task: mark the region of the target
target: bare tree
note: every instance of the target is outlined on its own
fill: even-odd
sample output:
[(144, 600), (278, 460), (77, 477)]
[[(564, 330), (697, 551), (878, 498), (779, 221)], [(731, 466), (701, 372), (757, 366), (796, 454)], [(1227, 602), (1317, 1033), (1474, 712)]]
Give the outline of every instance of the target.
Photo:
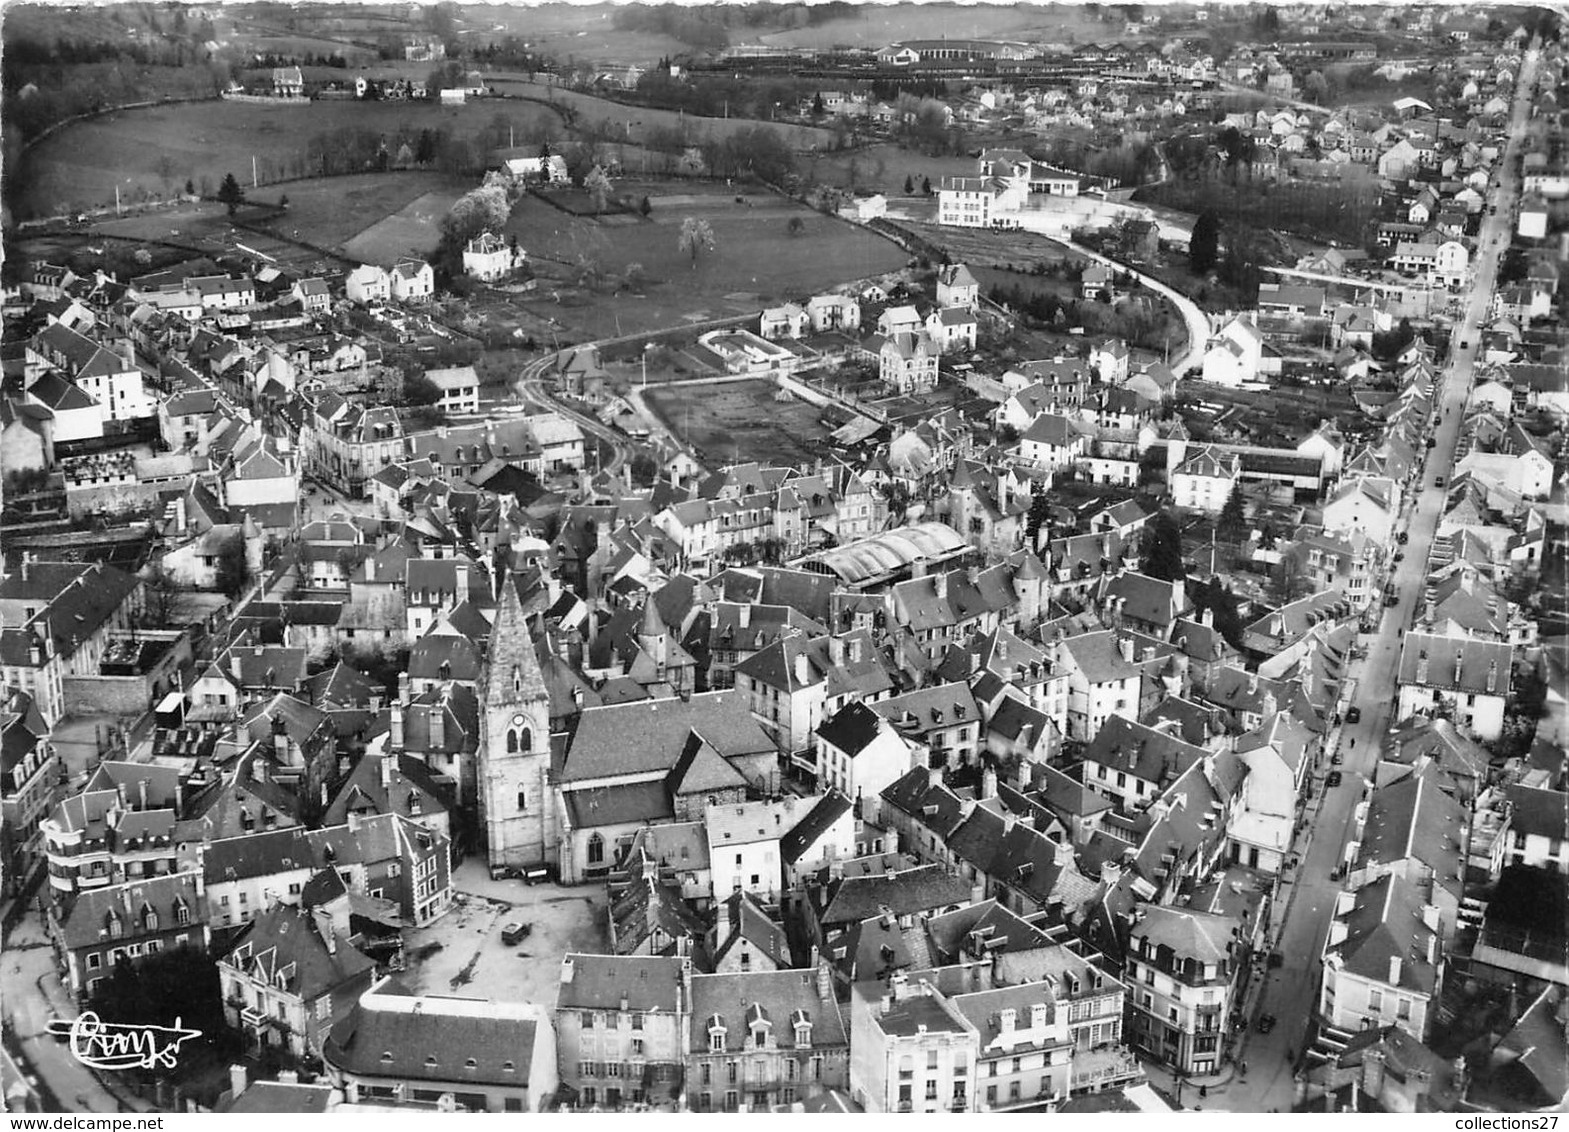
[(602, 213), (612, 189), (610, 178), (597, 163), (584, 178), (584, 187), (594, 204), (596, 213)]

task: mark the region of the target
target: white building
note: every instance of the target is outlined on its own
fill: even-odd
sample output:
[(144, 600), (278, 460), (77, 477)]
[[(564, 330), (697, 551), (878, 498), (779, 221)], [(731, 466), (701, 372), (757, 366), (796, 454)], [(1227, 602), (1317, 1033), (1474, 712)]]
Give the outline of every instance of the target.
[(526, 254), (521, 248), (511, 245), (498, 233), (484, 232), (474, 238), (465, 246), (462, 256), (464, 274), (486, 282), (494, 282), (505, 278), (525, 262)]
[(391, 283), (390, 276), (383, 268), (373, 265), (360, 265), (349, 272), (345, 279), (345, 292), (348, 298), (363, 305), (387, 301), (391, 295)]
[(1202, 380), (1234, 388), (1246, 383), (1256, 381), (1260, 372), (1263, 344), (1262, 337), (1253, 322), (1245, 316), (1237, 315), (1212, 337), (1207, 345), (1203, 360)]
[(1239, 481), (1241, 473), (1240, 458), (1236, 453), (1224, 453), (1210, 446), (1205, 446), (1181, 462), (1171, 474), (1170, 485), (1174, 503), (1179, 508), (1199, 510), (1217, 514), (1223, 509)]
[(1398, 720), (1419, 714), (1434, 715), (1442, 711), (1479, 740), (1496, 740), (1502, 735), (1505, 705), (1509, 696), (1514, 649), (1507, 643), (1475, 638), (1459, 638), (1412, 631), (1404, 637), (1399, 670)]
[(1419, 887), (1398, 874), (1389, 873), (1357, 890), (1337, 893), (1335, 911), (1323, 953), (1319, 1011), (1331, 1026), (1352, 1032), (1397, 1023), (1421, 1039), (1426, 1037), (1429, 1007), (1441, 991), (1440, 910), (1426, 902)]

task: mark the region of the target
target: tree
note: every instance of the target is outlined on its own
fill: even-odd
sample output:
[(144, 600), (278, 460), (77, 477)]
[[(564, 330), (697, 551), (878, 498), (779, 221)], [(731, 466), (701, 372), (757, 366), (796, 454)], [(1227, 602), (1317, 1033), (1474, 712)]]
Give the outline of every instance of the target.
[(459, 248), (483, 232), (502, 229), (512, 211), (505, 190), (496, 184), (482, 186), (465, 194), (455, 202), (442, 222), (444, 236), (452, 246)]
[(1229, 540), (1236, 540), (1246, 533), (1247, 525), (1244, 503), (1239, 482), (1235, 483), (1220, 514), (1218, 522), (1218, 534)]
[(185, 194), (188, 196), (193, 196), (197, 194), (193, 180), (188, 179), (185, 183)]
[(925, 195), (930, 196), (932, 192), (932, 187), (929, 177), (923, 177), (922, 188), (922, 193)]
[(814, 95), (812, 106), (812, 117), (819, 118), (823, 117), (826, 111), (824, 100), (820, 92)]
[(797, 216), (791, 218), (787, 223), (787, 231), (790, 236), (794, 237), (798, 236), (804, 232), (806, 225), (804, 220), (801, 217)]
[(1220, 226), (1218, 217), (1213, 211), (1205, 211), (1199, 215), (1195, 222), (1189, 244), (1190, 267), (1196, 275), (1206, 275), (1216, 263), (1219, 251)]
[(709, 222), (704, 218), (688, 217), (683, 220), (678, 239), (678, 251), (690, 253), (694, 271), (700, 253), (713, 250), (715, 246), (715, 237)]
[(181, 588), (160, 558), (149, 563), (143, 574), (144, 588), (144, 618), (146, 626), (161, 628), (166, 626), (172, 617)]
[(1325, 75), (1320, 71), (1314, 70), (1305, 77), (1303, 84), (1304, 99), (1320, 105), (1326, 104), (1329, 99), (1329, 85)]
[(1183, 562), (1181, 532), (1175, 518), (1166, 510), (1156, 515), (1148, 527), (1142, 546), (1141, 572), (1150, 577), (1165, 580), (1178, 580), (1185, 577), (1186, 570)]
[(228, 216), (233, 217), (237, 209), (244, 201), (244, 192), (232, 172), (224, 177), (217, 194), (217, 200), (226, 205)]
[(1039, 545), (1039, 531), (1048, 524), (1050, 509), (1049, 499), (1043, 492), (1032, 493), (1026, 520), (1027, 545), (1033, 549)]
[(611, 183), (609, 177), (597, 163), (584, 178), (584, 187), (595, 207), (596, 213), (602, 213), (611, 191)]
[(904, 182), (904, 186), (903, 190), (905, 195), (913, 195), (914, 191), (913, 175), (907, 175)]
[(402, 384), (402, 405), (413, 406), (434, 405), (441, 400), (442, 392), (434, 382), (422, 372), (405, 374)]
[(1279, 605), (1287, 605), (1311, 591), (1305, 576), (1301, 559), (1295, 553), (1288, 553), (1278, 562), (1271, 579), (1271, 597)]
[(235, 532), (221, 542), (218, 549), (216, 573), (216, 582), (220, 591), (230, 598), (238, 597), (244, 590), (250, 579), (250, 571), (245, 540), (241, 533)]
[(650, 215), (653, 209), (649, 196), (644, 195), (641, 200), (639, 206), (639, 210), (641, 215), (646, 218)]

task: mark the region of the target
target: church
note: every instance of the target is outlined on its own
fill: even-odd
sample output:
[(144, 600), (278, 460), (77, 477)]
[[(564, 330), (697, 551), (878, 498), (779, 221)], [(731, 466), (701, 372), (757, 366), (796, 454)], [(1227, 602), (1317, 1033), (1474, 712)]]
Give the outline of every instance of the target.
[[(550, 698), (531, 630), (511, 577), (504, 582), (481, 685), (480, 819), (491, 869), (556, 866), (563, 884), (605, 878), (643, 826), (702, 819), (709, 806), (730, 804), (778, 792), (780, 774), (776, 745), (752, 715), (743, 696), (731, 690), (584, 707), (570, 731), (552, 735)], [(640, 651), (659, 657), (670, 656), (668, 642), (646, 639), (669, 631), (652, 619), (644, 623)]]

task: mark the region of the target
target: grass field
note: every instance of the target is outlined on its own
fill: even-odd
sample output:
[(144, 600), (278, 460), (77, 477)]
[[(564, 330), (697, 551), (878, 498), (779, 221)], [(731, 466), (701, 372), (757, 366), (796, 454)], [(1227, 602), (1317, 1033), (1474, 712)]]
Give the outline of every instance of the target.
[(440, 221), (461, 194), (461, 189), (425, 193), (398, 210), (377, 221), (343, 245), (345, 255), (362, 262), (389, 267), (405, 256), (425, 257), (434, 251), (440, 238)]
[(699, 140), (705, 137), (725, 137), (735, 132), (765, 125), (777, 130), (792, 148), (803, 151), (816, 147), (826, 149), (833, 139), (832, 132), (824, 128), (764, 122), (742, 118), (700, 118), (673, 111), (625, 105), (587, 93), (551, 88), (542, 80), (530, 82), (524, 74), (499, 72), (485, 76), (499, 94), (534, 99), (553, 99), (556, 103), (575, 108), (582, 124), (605, 123), (616, 136), (634, 143), (642, 141), (650, 131), (659, 128), (676, 128), (687, 132), (687, 136)]
[(790, 464), (806, 462), (821, 454), (821, 444), (829, 433), (818, 421), (820, 410), (802, 401), (774, 401), (775, 386), (764, 379), (719, 385), (671, 385), (652, 389), (643, 396), (672, 432), (702, 452), (715, 465), (741, 459)]
[[(980, 38), (1058, 42), (1100, 40), (1121, 29), (1121, 21), (1110, 25), (1077, 6), (1041, 6), (959, 5), (934, 3), (930, 4), (863, 5), (855, 18), (830, 22), (822, 25), (760, 35), (757, 40), (771, 45), (822, 49), (837, 46), (876, 48), (905, 39)], [(732, 32), (732, 41), (744, 41), (743, 33)]]
[[(347, 253), (344, 245), (428, 195), (445, 196), (449, 202), (471, 186), (435, 172), (404, 172), (385, 174), (368, 174), (318, 179), (265, 188), (253, 194), (257, 200), (273, 202), (283, 193), (289, 197), (289, 211), (267, 227), (279, 236), (294, 238), (334, 251)], [(437, 236), (433, 231), (428, 242), (433, 244)]]
[[(674, 195), (668, 182), (617, 182), (616, 191), (638, 198), (647, 192), (654, 208), (649, 219), (621, 216), (597, 220), (566, 215), (534, 197), (523, 198), (506, 227), (532, 255), (575, 265), (589, 257), (610, 274), (623, 273), (631, 262), (643, 265), (646, 280), (640, 299), (622, 296), (612, 302), (588, 302), (574, 310), (571, 303), (550, 313), (586, 331), (609, 335), (745, 312), (782, 299), (804, 297), (836, 283), (884, 274), (902, 268), (907, 260), (901, 248), (878, 236), (772, 195), (747, 194), (750, 205), (736, 203), (734, 192), (705, 184), (682, 186)], [(716, 248), (700, 254), (696, 264), (676, 246), (682, 222), (688, 216), (706, 219), (714, 232)], [(793, 216), (805, 220), (803, 233), (791, 236), (787, 226)]]
[(523, 129), (532, 128), (534, 118), (555, 117), (547, 108), (521, 103), (444, 107), (428, 102), (317, 102), (302, 106), (276, 106), (213, 101), (126, 111), (103, 116), (67, 128), (27, 153), (17, 174), (27, 186), (18, 206), (19, 217), (53, 214), (65, 204), (77, 209), (113, 203), (117, 181), (124, 200), (137, 199), (144, 191), (167, 197), (188, 179), (214, 187), (230, 171), (248, 185), (254, 156), (265, 171), (289, 168), (313, 136), (349, 127), (377, 132), (442, 127), (457, 135), (480, 133), (494, 114), (502, 110)]
[(920, 195), (923, 178), (929, 178), (935, 190), (943, 176), (975, 176), (976, 160), (970, 157), (930, 157), (912, 149), (905, 149), (893, 144), (878, 144), (858, 151), (833, 153), (803, 160), (799, 166), (803, 174), (811, 173), (818, 181), (850, 189), (882, 192), (890, 196), (903, 196), (906, 176), (911, 179), (915, 193)]

